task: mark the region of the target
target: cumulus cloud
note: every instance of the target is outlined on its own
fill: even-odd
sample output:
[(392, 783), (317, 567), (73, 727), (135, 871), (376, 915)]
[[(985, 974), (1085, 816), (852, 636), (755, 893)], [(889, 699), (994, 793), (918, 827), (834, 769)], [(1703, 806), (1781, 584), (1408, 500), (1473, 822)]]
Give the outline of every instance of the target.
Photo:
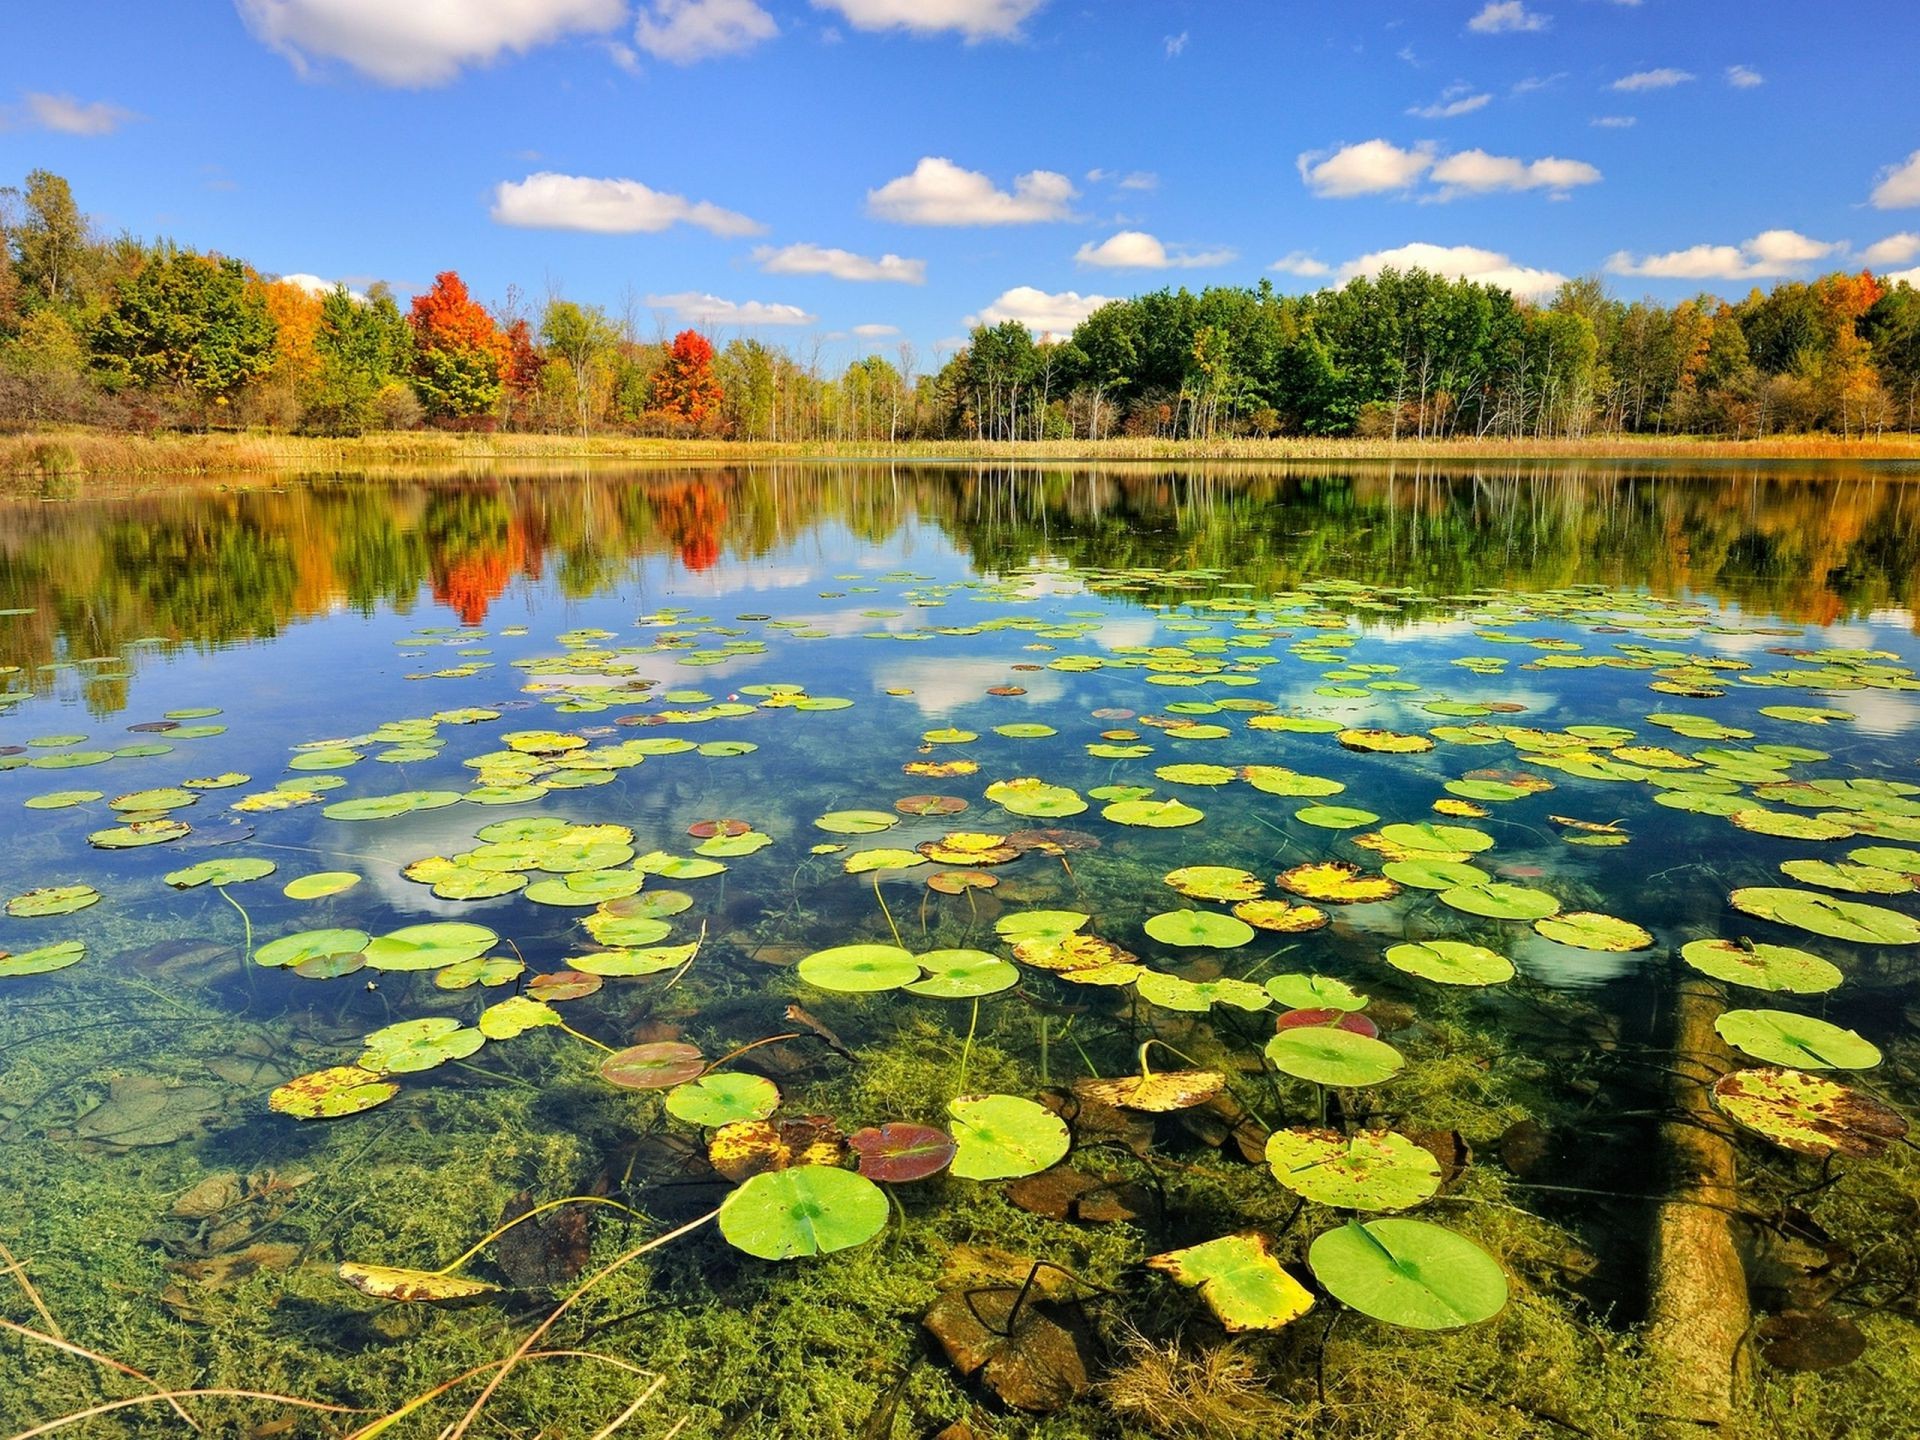
[(1018, 286), (1006, 291), (977, 315), (966, 318), (968, 326), (1000, 324), (1011, 319), (1038, 333), (1064, 335), (1070, 332), (1092, 312), (1111, 302), (1111, 297), (1081, 294), (1071, 291), (1049, 293), (1030, 286)]
[(682, 222), (728, 238), (760, 233), (765, 227), (748, 217), (704, 201), (691, 202), (681, 196), (658, 191), (631, 179), (593, 178), (538, 171), (519, 182), (501, 182), (496, 188), (492, 217), (498, 223), (526, 228), (576, 230), (602, 234), (657, 233)]
[(91, 137), (109, 135), (126, 124), (143, 118), (134, 112), (105, 101), (83, 102), (70, 95), (26, 91), (17, 106), (0, 109), (0, 129), (36, 129), (74, 136)]
[(1446, 156), (1434, 166), (1430, 177), (1444, 188), (1442, 198), (1450, 194), (1545, 189), (1562, 194), (1578, 186), (1597, 183), (1603, 178), (1599, 169), (1585, 162), (1548, 157), (1528, 162), (1512, 157), (1496, 156), (1478, 148)]
[(1099, 168), (1087, 172), (1085, 179), (1092, 185), (1111, 181), (1118, 189), (1136, 191), (1152, 191), (1158, 187), (1160, 177), (1153, 171), (1134, 171), (1123, 174)]
[(1431, 147), (1421, 146), (1405, 150), (1382, 138), (1340, 147), (1332, 152), (1308, 152), (1297, 156), (1297, 165), (1304, 181), (1315, 194), (1330, 198), (1344, 198), (1407, 189), (1435, 163)]
[(304, 73), (323, 60), (340, 60), (383, 84), (421, 87), (446, 83), (468, 65), (489, 63), (508, 51), (521, 53), (572, 34), (604, 32), (621, 23), (627, 14), (625, 0), (236, 0), (242, 19), (259, 40), (286, 57)]
[(1473, 281), (1507, 289), (1519, 296), (1538, 299), (1549, 295), (1567, 281), (1565, 276), (1555, 272), (1516, 265), (1506, 254), (1469, 246), (1444, 246), (1419, 242), (1365, 254), (1341, 266), (1337, 278), (1342, 282), (1358, 277), (1374, 277), (1390, 267), (1402, 272), (1416, 268), (1449, 278)]
[(1860, 259), (1863, 264), (1873, 267), (1902, 264), (1920, 255), (1920, 235), (1913, 232), (1901, 232), (1874, 243), (1861, 252)]
[(1638, 257), (1621, 250), (1607, 260), (1605, 269), (1615, 274), (1672, 279), (1757, 279), (1787, 276), (1843, 248), (1840, 242), (1822, 242), (1788, 229), (1771, 229), (1739, 244), (1701, 244), (1671, 252)]
[(1920, 267), (1915, 267), (1900, 271), (1888, 272), (1884, 278), (1895, 283), (1903, 282), (1915, 288), (1920, 290)]
[(1521, 0), (1490, 0), (1481, 10), (1468, 21), (1468, 29), (1477, 33), (1488, 34), (1538, 32), (1548, 28), (1551, 18), (1544, 14), (1528, 10)]
[(794, 305), (752, 301), (736, 302), (705, 293), (691, 291), (660, 295), (648, 294), (644, 303), (651, 309), (669, 312), (682, 322), (716, 328), (732, 326), (745, 328), (779, 326), (801, 326), (814, 324), (817, 317)]
[(812, 0), (815, 8), (837, 13), (856, 29), (870, 31), (902, 29), (921, 34), (957, 32), (970, 41), (1018, 36), (1021, 25), (1045, 4), (1047, 0)]
[(1115, 269), (1139, 269), (1200, 268), (1224, 264), (1236, 258), (1233, 250), (1188, 251), (1179, 246), (1171, 250), (1152, 234), (1139, 231), (1121, 231), (1095, 246), (1092, 242), (1082, 244), (1074, 258), (1082, 264)]
[(1870, 197), (1873, 207), (1883, 209), (1904, 208), (1920, 205), (1920, 150), (1916, 150), (1901, 163), (1887, 167), (1876, 176), (1876, 185)]
[(1275, 272), (1305, 277), (1319, 277), (1332, 274), (1331, 267), (1303, 251), (1293, 251), (1274, 262), (1269, 268)]
[(1069, 203), (1078, 194), (1067, 176), (1039, 169), (1016, 177), (1010, 191), (999, 190), (985, 173), (966, 170), (945, 157), (923, 157), (912, 172), (868, 192), (867, 209), (874, 217), (901, 223), (934, 226), (1003, 225), (1063, 220), (1069, 217)]
[(1692, 73), (1672, 67), (1663, 67), (1629, 74), (1613, 81), (1610, 87), (1613, 91), (1628, 92), (1638, 92), (1672, 88), (1692, 81), (1696, 78)]
[(1724, 75), (1727, 84), (1733, 87), (1742, 89), (1759, 87), (1765, 83), (1764, 76), (1756, 70), (1744, 64), (1735, 64), (1726, 68)]
[(743, 52), (775, 36), (779, 30), (772, 16), (754, 0), (656, 0), (640, 11), (636, 23), (635, 44), (650, 54), (678, 65), (712, 57)]
[(1419, 118), (1432, 119), (1453, 118), (1479, 110), (1491, 102), (1491, 93), (1475, 92), (1470, 85), (1456, 84), (1447, 87), (1436, 101), (1429, 105), (1410, 108), (1406, 113)]
[(853, 326), (850, 332), (855, 336), (867, 339), (876, 339), (896, 336), (901, 333), (897, 326), (883, 323), (866, 323)]
[(875, 260), (843, 249), (823, 247), (808, 243), (798, 243), (782, 247), (760, 246), (752, 254), (762, 271), (773, 274), (824, 275), (843, 280), (861, 282), (895, 282), (919, 285), (925, 282), (926, 261), (918, 259), (907, 259), (888, 252)]

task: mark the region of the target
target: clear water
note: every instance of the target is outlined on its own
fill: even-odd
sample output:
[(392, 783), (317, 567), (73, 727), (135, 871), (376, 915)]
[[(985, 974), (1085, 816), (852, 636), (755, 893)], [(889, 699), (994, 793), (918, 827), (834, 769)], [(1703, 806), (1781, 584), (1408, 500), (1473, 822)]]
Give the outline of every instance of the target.
[[(782, 1088), (782, 1114), (942, 1124), (958, 1088), (1036, 1098), (1089, 1075), (1124, 1076), (1148, 1037), (1222, 1069), (1268, 1124), (1318, 1124), (1320, 1096), (1261, 1067), (1273, 1012), (1170, 1010), (1023, 966), (1019, 986), (979, 1002), (844, 994), (807, 984), (794, 962), (854, 942), (1009, 953), (993, 923), (1029, 909), (1071, 908), (1149, 967), (1195, 980), (1319, 972), (1363, 988), (1410, 1065), (1401, 1080), (1336, 1095), (1330, 1120), (1458, 1131), (1529, 1212), (1604, 1254), (1598, 1265), (1524, 1283), (1565, 1310), (1628, 1328), (1644, 1299), (1629, 1192), (1665, 1082), (1651, 1052), (1681, 943), (1743, 936), (1817, 951), (1848, 977), (1827, 995), (1734, 994), (1731, 1003), (1823, 1016), (1885, 1049), (1888, 1063), (1844, 1079), (1904, 1107), (1911, 951), (1816, 936), (1728, 908), (1735, 887), (1792, 885), (1779, 863), (1920, 841), (1904, 809), (1833, 839), (1783, 838), (1654, 800), (1677, 774), (1781, 814), (1737, 761), (1591, 777), (1534, 761), (1557, 753), (1497, 728), (1619, 727), (1653, 748), (1789, 746), (1778, 779), (1912, 781), (1920, 498), (1894, 473), (1560, 467), (1516, 473), (786, 465), (688, 471), (398, 479), (17, 498), (0, 504), (1, 893), (86, 884), (100, 901), (63, 915), (0, 919), (0, 951), (84, 941), (78, 964), (0, 980), (0, 1232), (74, 1339), (177, 1384), (246, 1385), (380, 1410), (509, 1348), (526, 1327), (527, 1282), (475, 1263), (507, 1298), (462, 1311), (379, 1306), (333, 1277), (341, 1259), (433, 1268), (487, 1232), (511, 1195), (611, 1194), (660, 1223), (694, 1217), (728, 1192), (705, 1166), (701, 1130), (596, 1077), (602, 1047), (677, 1040), (712, 1058), (793, 1029), (797, 1003), (858, 1060), (803, 1034), (739, 1058)], [(528, 815), (628, 827), (634, 851), (692, 855), (698, 821), (743, 820), (770, 842), (705, 879), (645, 881), (693, 896), (662, 944), (702, 943), (691, 964), (554, 1004), (576, 1036), (545, 1026), (396, 1082), (393, 1100), (340, 1120), (292, 1120), (267, 1106), (289, 1077), (355, 1062), (368, 1032), (427, 1015), (462, 1021), (594, 948), (581, 907), (438, 898), (405, 867), (474, 849), (480, 827)], [(1457, 911), (1417, 887), (1383, 903), (1329, 906), (1331, 925), (1223, 949), (1163, 946), (1141, 930), (1149, 915), (1192, 906), (1160, 878), (1180, 865), (1240, 866), (1263, 881), (1312, 860), (1383, 861), (1353, 840), (1387, 823), (1441, 821), (1493, 838), (1472, 863), (1561, 902), (1645, 926), (1650, 945), (1602, 952)], [(962, 1393), (919, 1375), (906, 1406), (886, 1415), (887, 1366), (847, 1390), (772, 1378), (611, 1312), (596, 1320), (623, 1355), (678, 1366), (657, 1406), (703, 1433), (918, 1434)], [(1032, 1222), (1008, 1246), (1115, 1275), (1143, 1256), (1249, 1225), (1272, 1229), (1287, 1263), (1338, 1214), (1299, 1206), (1219, 1132), (1163, 1118), (1147, 1152), (1218, 1185), (1083, 1244), (1072, 1221)], [(939, 1179), (900, 1191), (899, 1292), (849, 1305), (831, 1326), (877, 1354), (907, 1353), (947, 1248), (1009, 1237), (998, 1185)], [(329, 926), (380, 934), (435, 919), (484, 924), (525, 971), (493, 987), (441, 990), (430, 972), (362, 968), (320, 980), (246, 960), (276, 937)], [(749, 742), (648, 757), (509, 804), (449, 803), (377, 820), (329, 819), (326, 807), (365, 796), (471, 791), (505, 733), (561, 731), (592, 753), (634, 741)], [(761, 1316), (854, 1261), (743, 1262), (709, 1231), (627, 1297), (634, 1309)], [(1103, 817), (1018, 818), (983, 797), (988, 783), (1018, 776), (1076, 790), (1135, 784), (1201, 810), (1197, 825), (1147, 830)], [(924, 883), (952, 862), (847, 875), (855, 851), (1041, 827), (1055, 843), (990, 868), (996, 888), (944, 895)], [(1468, 938), (1512, 957), (1517, 978), (1487, 990), (1438, 986), (1382, 962), (1385, 947), (1422, 938)], [(0, 1395), (10, 1421), (96, 1404), (84, 1364), (38, 1348)], [(1644, 1119), (1598, 1123), (1549, 1187), (1527, 1188), (1500, 1148), (1519, 1118), (1574, 1129), (1597, 1108)], [(103, 850), (116, 797), (229, 774), (250, 777), (143, 814), (189, 827), (167, 843)], [(497, 1433), (592, 1433), (542, 1381), (503, 1387)], [(1448, 739), (1413, 755), (1347, 749), (1336, 734), (1249, 728), (1272, 713)], [(1527, 774), (1554, 787), (1453, 818), (1429, 808), (1471, 770)], [(922, 793), (958, 797), (967, 809), (846, 836), (814, 822)], [(176, 890), (163, 878), (199, 860), (270, 859), (269, 877)], [(1033, 1433), (1156, 1433), (1083, 1398)], [(1276, 765), (1342, 785), (1325, 800), (1266, 794), (1237, 772)], [(1475, 1234), (1472, 1173), (1418, 1214)], [(1129, 1271), (1129, 1305), (1159, 1318), (1191, 1299)], [(322, 870), (362, 877), (339, 895), (296, 901), (282, 886)], [(303, 747), (332, 739), (358, 758), (334, 770), (288, 769)], [(1648, 721), (1649, 714), (1697, 716), (1752, 735), (1708, 740)], [(1335, 830), (1295, 818), (1308, 805), (1352, 806), (1378, 818)], [(232, 1174), (243, 1194), (205, 1216), (182, 1195)], [(492, 717), (373, 738), (382, 726), (473, 708)], [(1803, 1163), (1749, 1136), (1740, 1142), (1764, 1179)], [(1182, 762), (1228, 767), (1227, 784), (1156, 777)], [(603, 1220), (596, 1259), (651, 1232)], [(155, 1406), (104, 1422), (159, 1434), (173, 1418)], [(1767, 716), (1762, 705), (1845, 711), (1827, 724)], [(767, 705), (769, 685), (849, 706)], [(795, 1366), (845, 1370), (824, 1336)], [(1827, 893), (1909, 914), (1911, 896)], [(101, 794), (57, 809), (25, 802), (68, 789)], [(232, 809), (279, 786), (303, 804)], [(902, 767), (952, 760), (977, 769), (932, 777)], [(1090, 1132), (1072, 1164), (1106, 1168)], [(60, 757), (149, 748), (69, 768)]]

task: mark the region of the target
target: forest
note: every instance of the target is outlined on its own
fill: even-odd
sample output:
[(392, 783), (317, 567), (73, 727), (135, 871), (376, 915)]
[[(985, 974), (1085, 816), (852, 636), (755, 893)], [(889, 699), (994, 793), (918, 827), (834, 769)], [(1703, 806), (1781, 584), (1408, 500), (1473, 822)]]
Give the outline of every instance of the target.
[(338, 436), (421, 427), (800, 442), (1098, 440), (1112, 437), (1343, 436), (1391, 440), (1679, 435), (1740, 439), (1822, 432), (1850, 439), (1920, 428), (1920, 290), (1864, 272), (1782, 281), (1733, 303), (1705, 294), (1673, 304), (1613, 297), (1596, 277), (1571, 280), (1542, 305), (1482, 283), (1394, 269), (1300, 296), (1258, 286), (1162, 290), (1103, 305), (1067, 335), (1036, 337), (1019, 321), (975, 327), (962, 347), (924, 363), (910, 343), (828, 372), (819, 339), (786, 350), (754, 337), (672, 333), (630, 303), (617, 312), (551, 292), (536, 302), (516, 288), (484, 304), (450, 268), (405, 303), (382, 284), (360, 292), (265, 274), (241, 260), (167, 241), (98, 234), (63, 177), (38, 169), (0, 195), (0, 429), (80, 425), (128, 431), (235, 429)]

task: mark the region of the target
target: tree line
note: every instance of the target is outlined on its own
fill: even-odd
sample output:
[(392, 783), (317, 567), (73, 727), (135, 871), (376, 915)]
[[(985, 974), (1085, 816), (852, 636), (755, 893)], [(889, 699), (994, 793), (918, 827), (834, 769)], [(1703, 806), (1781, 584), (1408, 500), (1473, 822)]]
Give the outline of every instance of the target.
[(385, 287), (322, 289), (261, 273), (239, 260), (178, 245), (95, 233), (63, 177), (34, 170), (20, 188), (0, 190), (0, 425), (84, 423), (133, 429), (220, 425), (339, 435), (418, 426), (720, 437), (759, 441), (999, 440), (1302, 435), (1380, 438), (1577, 437), (1605, 433), (1699, 434), (1740, 438), (1822, 430), (1850, 437), (1920, 428), (1920, 290), (1864, 272), (1782, 282), (1731, 303), (1706, 294), (1674, 304), (1613, 298), (1596, 278), (1572, 279), (1541, 304), (1485, 283), (1395, 269), (1298, 297), (1259, 286), (1164, 290), (1102, 305), (1065, 336), (1037, 339), (1021, 321), (976, 326), (960, 348), (923, 373), (911, 344), (827, 372), (818, 340), (797, 351), (741, 336), (718, 346), (695, 329), (647, 334), (630, 303), (620, 315), (552, 293), (536, 306), (515, 289), (489, 307), (450, 269), (405, 305)]

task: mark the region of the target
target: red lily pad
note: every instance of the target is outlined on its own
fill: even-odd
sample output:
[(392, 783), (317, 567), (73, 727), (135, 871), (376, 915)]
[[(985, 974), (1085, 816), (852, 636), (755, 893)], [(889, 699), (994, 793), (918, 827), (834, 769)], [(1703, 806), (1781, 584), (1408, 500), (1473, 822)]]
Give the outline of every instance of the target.
[(1363, 1013), (1355, 1011), (1343, 1011), (1327, 1008), (1290, 1009), (1276, 1017), (1276, 1031), (1308, 1027), (1326, 1027), (1343, 1029), (1371, 1038), (1378, 1038), (1378, 1026)]
[(950, 1164), (957, 1149), (956, 1142), (942, 1130), (929, 1126), (905, 1122), (889, 1122), (880, 1126), (861, 1129), (848, 1136), (847, 1144), (858, 1154), (858, 1172), (869, 1179), (888, 1184), (905, 1183), (927, 1178), (942, 1171)]

